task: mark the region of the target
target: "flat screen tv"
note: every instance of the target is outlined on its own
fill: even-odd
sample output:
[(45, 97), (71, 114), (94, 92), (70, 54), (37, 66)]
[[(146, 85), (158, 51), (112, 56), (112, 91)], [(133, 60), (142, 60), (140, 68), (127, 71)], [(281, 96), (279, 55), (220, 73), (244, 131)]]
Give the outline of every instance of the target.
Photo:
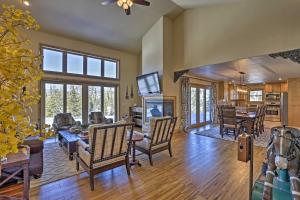
[(151, 95), (159, 94), (161, 93), (159, 81), (159, 77), (158, 72), (154, 72), (154, 73), (147, 74), (136, 77), (138, 86), (139, 94), (140, 96), (144, 96)]

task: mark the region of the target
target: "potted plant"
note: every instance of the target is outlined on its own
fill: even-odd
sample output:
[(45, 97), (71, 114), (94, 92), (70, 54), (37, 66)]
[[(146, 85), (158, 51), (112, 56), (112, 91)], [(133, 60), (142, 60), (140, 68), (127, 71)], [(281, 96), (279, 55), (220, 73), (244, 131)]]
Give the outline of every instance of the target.
[(24, 33), (29, 30), (38, 30), (39, 26), (34, 18), (30, 14), (29, 12), (18, 9), (13, 6), (2, 5), (2, 9), (0, 12), (0, 159), (4, 161), (8, 153), (18, 153), (18, 145), (22, 143), (25, 138), (29, 136), (38, 134), (39, 132), (31, 122), (30, 117), (32, 111), (31, 107), (39, 102), (38, 82), (42, 76), (42, 72), (40, 68), (41, 56), (36, 54), (29, 46), (31, 42), (24, 37)]

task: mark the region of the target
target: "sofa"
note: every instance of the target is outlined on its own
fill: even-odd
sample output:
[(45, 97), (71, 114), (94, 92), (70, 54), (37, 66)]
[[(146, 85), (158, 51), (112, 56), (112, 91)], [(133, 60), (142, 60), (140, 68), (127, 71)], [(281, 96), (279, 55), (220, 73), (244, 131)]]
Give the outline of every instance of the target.
[(30, 161), (29, 168), (30, 176), (32, 176), (37, 179), (38, 178), (40, 178), (43, 172), (43, 154), (44, 144), (42, 140), (41, 140), (37, 137), (29, 137), (22, 143), (25, 145), (29, 146), (30, 148)]

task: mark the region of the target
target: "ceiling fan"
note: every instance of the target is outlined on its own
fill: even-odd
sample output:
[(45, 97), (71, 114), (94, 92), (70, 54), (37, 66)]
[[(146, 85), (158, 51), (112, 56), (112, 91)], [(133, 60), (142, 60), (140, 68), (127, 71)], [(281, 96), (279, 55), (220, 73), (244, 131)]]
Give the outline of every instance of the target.
[(131, 13), (131, 6), (132, 8), (133, 4), (137, 4), (145, 6), (150, 6), (150, 2), (149, 2), (145, 0), (104, 0), (102, 3), (103, 6), (110, 5), (116, 3), (117, 3), (118, 6), (123, 8), (124, 12), (125, 10), (126, 15), (130, 15)]

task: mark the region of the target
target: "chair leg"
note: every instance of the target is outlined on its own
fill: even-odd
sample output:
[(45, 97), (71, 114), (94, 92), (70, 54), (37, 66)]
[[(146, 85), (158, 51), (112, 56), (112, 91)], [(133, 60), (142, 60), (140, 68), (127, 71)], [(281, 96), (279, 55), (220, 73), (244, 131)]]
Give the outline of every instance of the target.
[(168, 148), (170, 157), (173, 157), (171, 146), (171, 144), (169, 144)]
[(94, 191), (94, 176), (91, 172), (91, 174), (89, 174), (90, 184), (91, 191)]
[(130, 157), (126, 156), (126, 162), (125, 160), (126, 164), (126, 168), (128, 176), (130, 176), (130, 169), (129, 158)]
[(149, 156), (150, 165), (153, 166), (152, 155), (151, 151), (150, 151), (148, 156)]
[(76, 157), (76, 170), (79, 171), (79, 163)]

